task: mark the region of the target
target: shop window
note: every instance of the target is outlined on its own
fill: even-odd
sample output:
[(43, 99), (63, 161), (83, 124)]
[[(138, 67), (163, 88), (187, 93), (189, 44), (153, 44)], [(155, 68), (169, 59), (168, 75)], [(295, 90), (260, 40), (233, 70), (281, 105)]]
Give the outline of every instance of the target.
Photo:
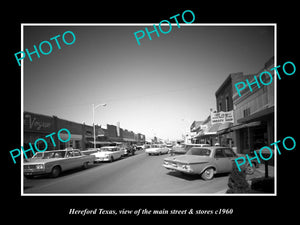
[(79, 140), (75, 140), (75, 147), (76, 149), (80, 149), (80, 141)]
[(248, 131), (247, 129), (243, 129), (240, 131), (241, 139), (240, 137), (241, 149), (241, 153), (245, 153), (248, 152), (249, 148), (248, 135)]
[(59, 149), (65, 149), (67, 147), (66, 143), (64, 143), (60, 142)]
[[(37, 142), (37, 143), (36, 147), (40, 150), (42, 150), (46, 148), (45, 143), (41, 141)], [(47, 145), (49, 144), (48, 142)], [(47, 147), (48, 149), (48, 146)], [(49, 147), (49, 149), (50, 149), (50, 148)]]

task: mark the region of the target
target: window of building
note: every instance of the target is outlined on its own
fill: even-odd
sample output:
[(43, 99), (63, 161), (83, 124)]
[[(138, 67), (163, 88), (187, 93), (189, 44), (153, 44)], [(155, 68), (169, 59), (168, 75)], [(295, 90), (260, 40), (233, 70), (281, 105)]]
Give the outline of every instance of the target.
[(245, 108), (247, 109), (243, 110), (243, 116), (245, 117), (250, 116), (250, 108)]
[(225, 107), (226, 111), (229, 111), (229, 97), (227, 96), (225, 100)]

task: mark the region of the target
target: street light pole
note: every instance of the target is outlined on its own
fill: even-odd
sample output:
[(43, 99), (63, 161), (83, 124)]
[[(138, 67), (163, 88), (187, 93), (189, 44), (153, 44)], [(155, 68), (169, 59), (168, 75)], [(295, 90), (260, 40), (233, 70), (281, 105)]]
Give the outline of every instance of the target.
[(95, 129), (95, 120), (94, 122), (95, 119), (94, 118), (95, 114), (94, 116), (95, 112), (95, 109), (100, 106), (106, 107), (105, 106), (108, 104), (104, 103), (103, 104), (99, 104), (95, 106), (95, 104), (92, 104), (93, 116), (93, 129), (94, 143), (94, 148), (96, 148), (96, 136), (95, 132), (96, 134)]

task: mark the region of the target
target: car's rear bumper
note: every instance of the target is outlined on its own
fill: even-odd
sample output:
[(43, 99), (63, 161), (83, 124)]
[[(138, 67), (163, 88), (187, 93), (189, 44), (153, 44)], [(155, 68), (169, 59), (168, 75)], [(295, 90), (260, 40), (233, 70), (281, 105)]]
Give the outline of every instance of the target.
[(169, 170), (182, 172), (188, 174), (196, 174), (191, 170), (184, 169), (180, 167), (175, 167), (171, 165), (162, 164), (164, 165), (162, 166)]

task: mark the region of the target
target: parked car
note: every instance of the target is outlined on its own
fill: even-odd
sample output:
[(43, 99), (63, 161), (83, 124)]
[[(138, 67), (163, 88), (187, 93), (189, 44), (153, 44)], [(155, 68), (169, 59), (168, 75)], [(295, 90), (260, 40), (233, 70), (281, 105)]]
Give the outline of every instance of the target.
[(145, 146), (143, 145), (137, 145), (136, 148), (136, 150), (144, 150), (145, 148)]
[(172, 151), (173, 145), (171, 144), (166, 144), (166, 147), (169, 149), (169, 153)]
[(99, 148), (88, 148), (87, 150), (83, 150), (81, 151), (83, 155), (84, 154), (85, 155), (89, 155), (95, 153), (99, 150), (101, 149)]
[(104, 146), (106, 147), (101, 147), (96, 153), (90, 154), (95, 156), (95, 158), (94, 162), (98, 162), (107, 161), (112, 162), (120, 158), (124, 155), (124, 150), (117, 146)]
[(193, 147), (207, 147), (210, 145), (206, 144), (182, 144), (178, 146), (173, 146), (170, 152), (170, 155), (179, 155), (186, 154), (189, 149)]
[(154, 144), (149, 147), (151, 148), (148, 148), (144, 151), (149, 155), (157, 155), (166, 154), (170, 151), (169, 150), (165, 145), (159, 144)]
[[(221, 173), (227, 173), (231, 172), (232, 168), (233, 162), (239, 156), (235, 154), (231, 148), (228, 147), (212, 146), (210, 147), (192, 147), (185, 155), (173, 156), (164, 159), (163, 165), (166, 169), (175, 171), (179, 171), (183, 173), (190, 174), (199, 174), (205, 180), (209, 180), (213, 178), (214, 174)], [(254, 173), (253, 166), (250, 170), (246, 169), (247, 174)], [(258, 163), (254, 161), (252, 162), (257, 168)], [(247, 167), (250, 167), (249, 163), (244, 165)]]
[(134, 155), (136, 150), (134, 146), (128, 146), (124, 148), (124, 154), (125, 156)]
[(95, 156), (82, 154), (80, 150), (76, 149), (67, 149), (63, 150), (56, 150), (50, 151), (38, 152), (31, 158), (26, 160), (23, 165), (24, 176), (27, 178), (31, 178), (36, 175), (49, 174), (53, 177), (58, 177), (62, 171), (64, 171), (80, 167), (87, 168), (89, 164), (94, 162)]

